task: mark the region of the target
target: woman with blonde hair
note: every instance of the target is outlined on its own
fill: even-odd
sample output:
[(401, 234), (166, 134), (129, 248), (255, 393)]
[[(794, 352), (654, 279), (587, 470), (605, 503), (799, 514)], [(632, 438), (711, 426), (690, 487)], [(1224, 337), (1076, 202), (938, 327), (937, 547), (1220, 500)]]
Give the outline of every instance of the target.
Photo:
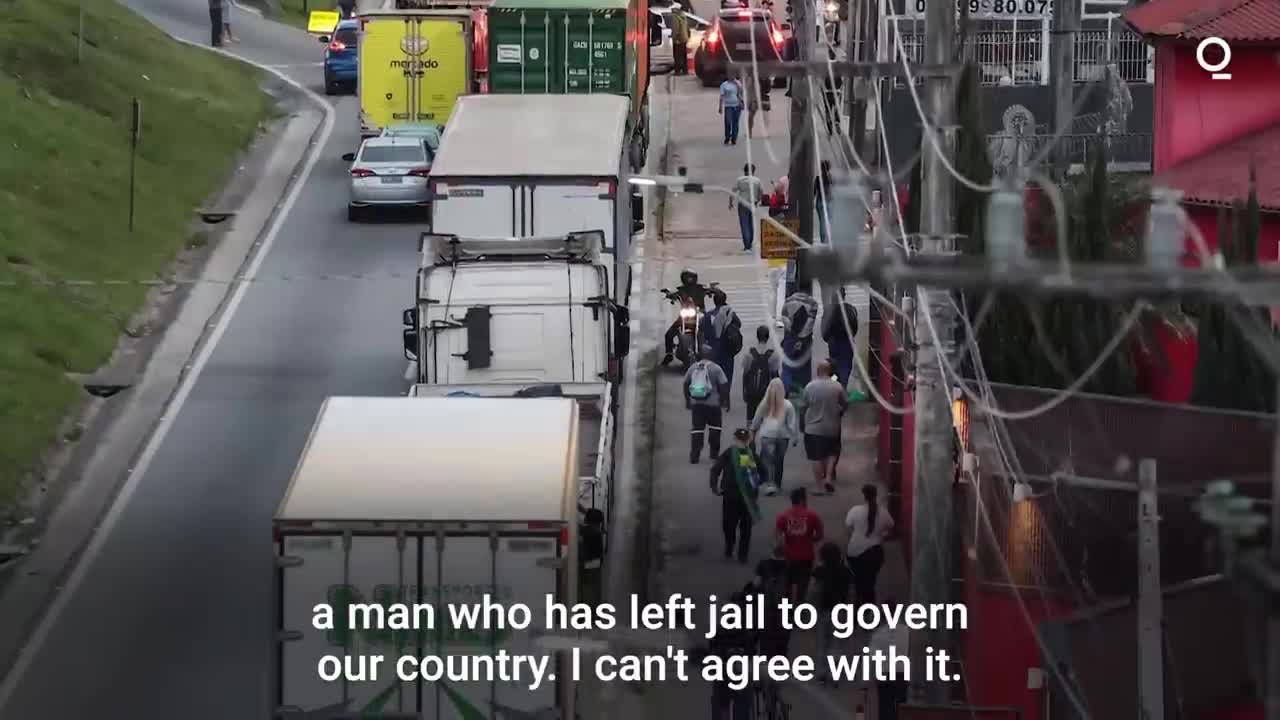
[(782, 488), (784, 461), (788, 445), (798, 444), (800, 437), (798, 415), (792, 403), (786, 398), (785, 389), (781, 379), (773, 378), (767, 387), (764, 398), (757, 408), (750, 427), (765, 469), (765, 480), (762, 490), (766, 495), (776, 495)]

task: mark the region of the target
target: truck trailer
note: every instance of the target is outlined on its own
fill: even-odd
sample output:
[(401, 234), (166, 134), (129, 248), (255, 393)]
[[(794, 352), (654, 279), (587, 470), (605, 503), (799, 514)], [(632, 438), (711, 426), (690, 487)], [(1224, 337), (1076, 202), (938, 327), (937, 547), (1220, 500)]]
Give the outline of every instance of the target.
[(475, 77), (472, 59), (474, 30), (471, 12), (465, 9), (394, 10), (386, 9), (361, 13), (357, 86), (361, 140), (377, 136), (390, 124), (431, 122), (443, 128), (453, 112), (459, 98), (475, 91)]
[(649, 140), (649, 0), (495, 0), (489, 9), (489, 93), (498, 94), (615, 94), (629, 97), (631, 104), (627, 127), (628, 157), (632, 171), (640, 172), (645, 164)]
[[(558, 679), (531, 690), (525, 682), (401, 680), (393, 668), (400, 657), (512, 654), (546, 656), (536, 643), (547, 595), (564, 604), (576, 603), (578, 562), (578, 481), (581, 449), (579, 403), (572, 398), (335, 397), (325, 400), (275, 518), (273, 530), (276, 556), (274, 718), (304, 716), (453, 720), (497, 719), (559, 711), (558, 717), (574, 717), (575, 696), (562, 653), (550, 660)], [(503, 604), (528, 604), (535, 622), (524, 631), (477, 630), (449, 622), (448, 604), (479, 604), (486, 595)], [(321, 658), (384, 655), (391, 667), (375, 681), (323, 680), (318, 671)], [(414, 630), (384, 629), (350, 621), (353, 608), (365, 618), (400, 604), (433, 608), (434, 624)], [(314, 629), (313, 618), (317, 604), (333, 607), (334, 629)]]
[(448, 131), (430, 171), (431, 233), (474, 238), (524, 238), (561, 236), (584, 231), (599, 231), (603, 237), (602, 253), (610, 259), (613, 300), (624, 305), (630, 291), (631, 275), (628, 259), (632, 234), (643, 228), (641, 197), (630, 188), (626, 141), (630, 106), (626, 97), (606, 95), (476, 95), (460, 98)]

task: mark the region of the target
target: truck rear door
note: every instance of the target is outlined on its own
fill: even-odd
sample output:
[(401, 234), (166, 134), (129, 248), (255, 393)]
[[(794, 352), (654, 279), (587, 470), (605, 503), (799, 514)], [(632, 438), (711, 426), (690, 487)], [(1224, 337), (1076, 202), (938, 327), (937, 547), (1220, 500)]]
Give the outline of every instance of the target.
[(497, 183), (452, 183), (444, 182), (433, 182), (432, 217), (431, 222), (432, 232), (476, 238), (507, 238), (521, 235), (521, 225), (524, 218), (524, 197), (523, 188)]
[(537, 236), (555, 236), (583, 230), (603, 230), (605, 234), (605, 251), (616, 255), (616, 184), (610, 181), (563, 182), (549, 181), (528, 187), (529, 223), (531, 229), (528, 235)]
[[(357, 603), (377, 603), (414, 602), (421, 549), (418, 542), (406, 542), (400, 547), (393, 535), (355, 535), (346, 540), (337, 532), (329, 534), (286, 534), (279, 540), (278, 553), (294, 563), (279, 571), (279, 629), (297, 635), (280, 643), (277, 670), (279, 705), (309, 711), (346, 702), (349, 712), (417, 712), (416, 689), (412, 683), (401, 683), (394, 673), (381, 672), (377, 683), (324, 682), (317, 673), (318, 662), (324, 655), (396, 655), (415, 652), (416, 640), (410, 632), (360, 630), (347, 626), (348, 606)], [(313, 629), (313, 607), (323, 602), (335, 609), (335, 630), (325, 631)]]
[[(392, 664), (401, 656), (491, 654), (502, 648), (513, 654), (539, 655), (531, 633), (544, 628), (542, 607), (547, 594), (562, 600), (558, 560), (561, 550), (559, 527), (537, 525), (526, 530), (486, 534), (479, 523), (475, 534), (407, 534), (403, 537), (329, 534), (285, 534), (277, 549), (289, 561), (279, 575), (280, 628), (290, 638), (280, 643), (277, 671), (279, 705), (305, 712), (342, 705), (348, 712), (375, 717), (377, 713), (417, 713), (440, 720), (467, 720), (502, 717), (499, 706), (528, 713), (557, 706), (557, 684), (552, 682), (530, 692), (527, 682), (400, 682), (393, 666), (383, 667), (377, 683), (323, 682), (315, 670), (322, 655), (385, 655)], [(394, 603), (426, 603), (435, 605), (435, 631), (368, 631), (348, 626), (350, 606), (356, 603), (388, 606)], [(534, 622), (528, 630), (516, 632), (474, 630), (451, 623), (447, 604), (479, 604), (486, 593), (505, 604), (528, 604)], [(320, 602), (333, 606), (335, 630), (326, 632), (312, 628), (313, 607)]]

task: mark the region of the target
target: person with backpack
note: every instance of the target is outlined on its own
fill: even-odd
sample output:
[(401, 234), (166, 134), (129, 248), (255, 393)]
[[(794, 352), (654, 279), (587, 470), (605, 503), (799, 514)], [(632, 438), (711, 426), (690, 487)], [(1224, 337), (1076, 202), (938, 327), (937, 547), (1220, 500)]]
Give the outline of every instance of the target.
[(847, 388), (853, 367), (855, 347), (854, 340), (858, 331), (858, 315), (856, 309), (847, 301), (845, 291), (842, 287), (838, 296), (824, 311), (822, 327), (822, 336), (828, 347), (829, 356), (834, 366), (834, 370), (840, 385)]
[(759, 463), (755, 452), (750, 446), (750, 435), (744, 427), (734, 431), (734, 443), (716, 458), (711, 468), (710, 485), (714, 494), (722, 498), (722, 525), (724, 536), (724, 558), (731, 559), (734, 555), (735, 545), (738, 562), (746, 563), (749, 553), (752, 529), (760, 514), (758, 503), (758, 493), (760, 485)]
[(768, 386), (765, 398), (759, 405), (750, 427), (755, 437), (765, 467), (763, 492), (771, 497), (781, 490), (783, 483), (785, 454), (789, 445), (797, 445), (801, 437), (798, 420), (798, 414), (791, 402), (787, 400), (781, 380), (775, 377)]
[(818, 550), (819, 564), (813, 571), (813, 590), (816, 597), (815, 605), (818, 611), (818, 655), (815, 659), (820, 669), (818, 675), (818, 682), (835, 684), (828, 674), (828, 665), (824, 659), (832, 655), (832, 648), (836, 641), (832, 619), (832, 612), (837, 606), (848, 602), (848, 597), (853, 578), (839, 546), (833, 542), (826, 542)]
[(726, 293), (717, 289), (712, 292), (714, 308), (706, 313), (704, 323), (706, 337), (705, 342), (713, 348), (712, 360), (722, 369), (730, 384), (732, 383), (736, 356), (741, 352), (743, 344), (741, 329), (741, 320), (728, 304)]
[(771, 333), (767, 325), (760, 325), (756, 330), (757, 344), (749, 350), (744, 372), (742, 388), (748, 424), (752, 423), (759, 405), (763, 401), (770, 381), (780, 376), (781, 368), (780, 358), (770, 344)]
[(683, 394), (692, 419), (690, 462), (695, 465), (700, 461), (705, 435), (710, 448), (710, 457), (717, 457), (720, 453), (721, 432), (723, 423), (723, 412), (729, 409), (729, 380), (721, 368), (711, 359), (712, 349), (709, 345), (703, 345), (700, 358), (688, 367), (683, 384)]
[(782, 342), (783, 362), (782, 377), (788, 396), (798, 394), (812, 377), (812, 367), (810, 355), (813, 339), (813, 331), (817, 320), (818, 304), (812, 296), (804, 292), (796, 292), (789, 296), (783, 306), (782, 313), (784, 336)]

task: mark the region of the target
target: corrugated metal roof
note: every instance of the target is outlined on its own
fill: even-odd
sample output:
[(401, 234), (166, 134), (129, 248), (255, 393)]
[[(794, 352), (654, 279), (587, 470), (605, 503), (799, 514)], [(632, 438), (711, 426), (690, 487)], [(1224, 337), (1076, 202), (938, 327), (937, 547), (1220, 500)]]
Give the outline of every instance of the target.
[(1246, 199), (1249, 191), (1249, 169), (1252, 161), (1257, 173), (1257, 194), (1259, 205), (1263, 209), (1280, 211), (1280, 123), (1237, 140), (1221, 145), (1189, 159), (1157, 175), (1155, 181), (1183, 191), (1185, 201), (1227, 204)]
[(1129, 10), (1123, 14), (1124, 19), (1142, 35), (1193, 40), (1216, 37), (1229, 41), (1250, 42), (1280, 41), (1280, 0), (1153, 0)]
[(619, 175), (630, 101), (626, 96), (606, 94), (576, 95), (473, 95), (461, 97), (446, 128), (440, 150), (433, 163), (431, 177), (510, 177), (533, 176), (613, 177)]

